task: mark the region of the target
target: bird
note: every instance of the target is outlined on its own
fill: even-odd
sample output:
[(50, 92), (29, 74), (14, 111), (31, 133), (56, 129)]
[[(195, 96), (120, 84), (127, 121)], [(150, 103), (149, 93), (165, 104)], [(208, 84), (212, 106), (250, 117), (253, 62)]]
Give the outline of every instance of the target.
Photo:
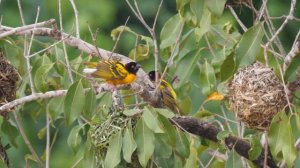
[[(161, 95), (160, 93), (163, 103), (163, 105), (170, 109), (170, 110), (179, 114), (181, 114), (182, 113), (177, 101), (177, 97), (176, 93), (172, 87), (170, 83), (169, 84), (166, 80), (162, 79), (160, 84), (159, 88)], [(156, 74), (157, 76), (159, 81), (161, 78), (161, 74), (155, 71), (150, 71), (148, 74), (149, 79), (154, 83), (155, 83), (156, 78)]]
[(133, 83), (136, 79), (136, 75), (138, 71), (141, 66), (137, 63), (135, 62), (131, 62), (124, 64), (120, 62), (117, 60), (102, 60), (98, 62), (84, 62), (84, 64), (89, 68), (86, 68), (82, 71), (86, 74), (90, 74), (92, 77), (97, 78), (101, 78), (105, 80), (107, 83), (117, 86), (115, 85), (129, 84)]

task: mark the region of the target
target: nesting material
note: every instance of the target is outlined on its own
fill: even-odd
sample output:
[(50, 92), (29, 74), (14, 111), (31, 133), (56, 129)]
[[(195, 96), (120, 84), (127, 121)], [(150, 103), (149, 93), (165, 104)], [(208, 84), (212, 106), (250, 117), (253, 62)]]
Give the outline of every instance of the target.
[(125, 128), (130, 126), (133, 128), (135, 127), (136, 121), (134, 118), (131, 118), (124, 115), (123, 114), (116, 111), (110, 111), (108, 115), (104, 121), (100, 123), (96, 123), (91, 125), (91, 127), (89, 131), (89, 135), (91, 139), (93, 150), (94, 148), (97, 157), (101, 160), (105, 158), (109, 144), (111, 138), (120, 132), (122, 132)]
[[(10, 101), (11, 101), (15, 100), (16, 96), (16, 85), (19, 79), (18, 74), (16, 70), (6, 59), (3, 53), (0, 50), (0, 106)], [(1, 116), (2, 114), (6, 119), (7, 117), (7, 113), (10, 111), (8, 111), (1, 112)]]
[(228, 96), (230, 109), (237, 114), (237, 118), (244, 123), (247, 127), (262, 130), (268, 129), (271, 121), (275, 114), (283, 109), (287, 104), (284, 88), (281, 82), (272, 70), (261, 63), (257, 62), (245, 68), (241, 69), (235, 74), (233, 79), (229, 85), (229, 92)]

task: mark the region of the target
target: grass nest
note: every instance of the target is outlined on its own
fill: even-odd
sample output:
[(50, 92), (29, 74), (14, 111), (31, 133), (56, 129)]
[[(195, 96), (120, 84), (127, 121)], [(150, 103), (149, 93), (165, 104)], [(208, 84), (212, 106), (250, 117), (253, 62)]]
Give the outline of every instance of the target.
[(259, 130), (264, 130), (268, 129), (272, 119), (279, 111), (283, 110), (287, 103), (286, 97), (283, 86), (281, 82), (277, 77), (273, 70), (267, 67), (263, 63), (257, 62), (247, 67), (242, 69), (241, 69), (235, 74), (233, 79), (229, 85), (229, 93), (227, 97), (229, 101), (229, 106), (232, 111), (236, 113), (238, 120), (244, 123), (246, 127), (247, 127)]
[[(123, 114), (123, 113), (119, 111), (115, 111), (111, 110), (106, 118), (103, 122), (92, 125), (91, 126), (89, 133), (90, 139), (91, 137), (92, 147), (95, 151), (96, 157), (101, 161), (97, 163), (101, 168), (101, 162), (103, 162), (107, 153), (108, 147), (109, 147), (109, 143), (112, 137), (121, 131), (122, 131), (127, 127), (131, 127), (133, 131), (134, 129), (136, 124), (137, 118), (129, 117)], [(127, 167), (133, 168), (140, 167), (136, 152), (134, 152), (132, 156), (132, 160), (131, 163), (126, 163), (123, 159), (121, 164)]]
[[(0, 51), (0, 106), (7, 103), (8, 102), (15, 100), (16, 96), (17, 83), (19, 79), (19, 77), (17, 71), (9, 62), (5, 57), (3, 53), (3, 52)], [(8, 117), (7, 115), (10, 110), (8, 110), (0, 113), (0, 114), (6, 118)]]

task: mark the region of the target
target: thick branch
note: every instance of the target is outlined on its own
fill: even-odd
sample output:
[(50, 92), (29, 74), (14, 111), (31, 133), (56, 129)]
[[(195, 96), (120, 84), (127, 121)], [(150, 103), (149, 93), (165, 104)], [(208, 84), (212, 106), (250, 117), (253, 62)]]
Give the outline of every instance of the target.
[[(171, 122), (175, 122), (182, 127), (182, 128), (190, 133), (197, 135), (215, 142), (218, 142), (217, 136), (220, 131), (221, 133), (221, 130), (212, 124), (207, 122), (202, 121), (191, 117), (174, 117)], [(249, 159), (249, 155), (248, 152), (251, 148), (251, 144), (247, 141), (238, 137), (230, 135), (225, 139), (225, 143), (228, 148), (230, 149), (234, 149), (238, 154), (248, 159)], [(260, 155), (256, 160), (252, 160), (252, 161), (256, 166), (260, 167), (264, 167), (264, 151), (263, 149)], [(269, 151), (269, 154), (267, 160), (267, 165), (272, 168), (273, 168), (277, 167)]]

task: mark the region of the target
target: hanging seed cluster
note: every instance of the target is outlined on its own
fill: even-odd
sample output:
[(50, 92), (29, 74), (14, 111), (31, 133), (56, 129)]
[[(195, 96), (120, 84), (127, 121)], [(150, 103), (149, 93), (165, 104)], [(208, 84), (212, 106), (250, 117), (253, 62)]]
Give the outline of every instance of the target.
[(240, 70), (235, 74), (233, 79), (229, 85), (229, 92), (228, 96), (230, 109), (237, 114), (238, 119), (244, 123), (247, 127), (256, 129), (260, 130), (264, 130), (268, 128), (272, 119), (276, 113), (282, 110), (287, 104), (286, 98), (283, 85), (272, 70), (261, 63), (257, 62), (254, 64)]
[[(6, 59), (3, 53), (3, 52), (0, 51), (0, 106), (10, 101), (11, 101), (15, 100), (16, 96), (16, 85), (19, 79), (18, 74), (16, 70)], [(7, 113), (10, 111), (8, 111), (1, 112), (1, 116), (2, 114), (6, 119), (7, 117)]]

